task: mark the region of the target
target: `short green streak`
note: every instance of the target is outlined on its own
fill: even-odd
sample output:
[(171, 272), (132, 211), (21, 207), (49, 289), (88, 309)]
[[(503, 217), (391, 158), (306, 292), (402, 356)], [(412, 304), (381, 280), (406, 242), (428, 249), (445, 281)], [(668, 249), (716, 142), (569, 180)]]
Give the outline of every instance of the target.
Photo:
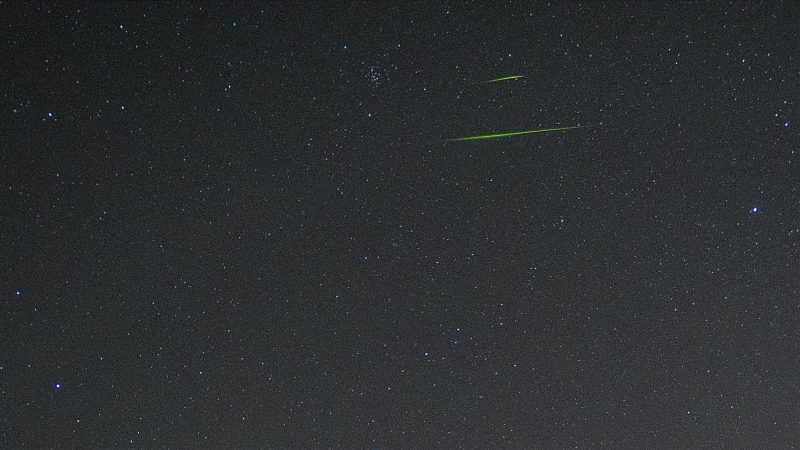
[(512, 80), (524, 77), (524, 75), (517, 75), (513, 76), (509, 76), (488, 80), (483, 83), (491, 83), (503, 81)]
[(574, 126), (572, 127), (567, 127), (543, 129), (513, 132), (493, 134), (473, 136), (469, 136), (450, 139), (450, 141), (469, 141), (478, 140), (499, 138), (515, 136), (529, 134), (551, 132), (568, 130), (580, 128), (587, 128), (587, 126)]

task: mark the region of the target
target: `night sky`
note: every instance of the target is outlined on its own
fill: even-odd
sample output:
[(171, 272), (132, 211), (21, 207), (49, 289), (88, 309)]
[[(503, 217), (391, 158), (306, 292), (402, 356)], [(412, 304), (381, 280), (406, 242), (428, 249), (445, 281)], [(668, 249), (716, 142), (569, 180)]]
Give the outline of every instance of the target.
[[(282, 4), (65, 2), (58, 4), (3, 2), (0, 6), (0, 207), (0, 269), (0, 449), (24, 448), (382, 448), (787, 448), (800, 442), (800, 3), (437, 3), (286, 3)], [(465, 142), (450, 141), (460, 136), (578, 126), (569, 130)], [(486, 80), (516, 75), (520, 78), (486, 84)]]

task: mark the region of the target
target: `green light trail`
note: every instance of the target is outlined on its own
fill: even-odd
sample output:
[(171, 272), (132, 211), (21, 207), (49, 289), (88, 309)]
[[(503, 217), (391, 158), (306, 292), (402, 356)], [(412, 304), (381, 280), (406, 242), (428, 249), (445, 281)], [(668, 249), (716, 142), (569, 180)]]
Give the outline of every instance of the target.
[(492, 134), (460, 137), (449, 139), (449, 141), (470, 141), (487, 139), (491, 139), (538, 133), (552, 132), (570, 130), (581, 128), (588, 128), (592, 126), (573, 126), (571, 127), (566, 127), (542, 129), (512, 132)]
[(482, 82), (485, 83), (492, 83), (517, 79), (522, 78), (525, 76), (523, 75), (516, 75), (512, 76), (508, 76), (489, 80)]

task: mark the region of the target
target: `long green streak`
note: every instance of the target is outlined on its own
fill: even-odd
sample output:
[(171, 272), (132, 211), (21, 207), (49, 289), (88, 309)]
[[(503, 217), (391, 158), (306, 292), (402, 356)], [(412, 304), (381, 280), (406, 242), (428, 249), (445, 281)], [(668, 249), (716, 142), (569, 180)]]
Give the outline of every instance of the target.
[(523, 75), (516, 75), (512, 76), (508, 76), (484, 81), (484, 83), (491, 83), (503, 81), (512, 80), (522, 78), (525, 76)]
[(571, 127), (567, 127), (543, 129), (514, 132), (503, 133), (472, 136), (461, 137), (450, 139), (448, 141), (471, 141), (478, 140), (499, 138), (515, 136), (529, 134), (551, 132), (569, 130), (581, 128), (587, 128), (590, 126), (573, 126)]

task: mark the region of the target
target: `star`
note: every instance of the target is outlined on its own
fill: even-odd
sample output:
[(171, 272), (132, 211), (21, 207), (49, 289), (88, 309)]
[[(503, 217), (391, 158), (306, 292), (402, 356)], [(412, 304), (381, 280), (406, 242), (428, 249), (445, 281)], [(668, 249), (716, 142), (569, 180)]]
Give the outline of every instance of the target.
[(755, 215), (759, 213), (760, 211), (760, 207), (756, 206), (752, 206), (750, 210), (751, 215)]
[(62, 384), (57, 382), (57, 383), (54, 384), (55, 389), (60, 391), (62, 387)]
[(20, 297), (21, 296), (21, 292), (20, 290), (16, 290), (15, 293), (17, 297)]

